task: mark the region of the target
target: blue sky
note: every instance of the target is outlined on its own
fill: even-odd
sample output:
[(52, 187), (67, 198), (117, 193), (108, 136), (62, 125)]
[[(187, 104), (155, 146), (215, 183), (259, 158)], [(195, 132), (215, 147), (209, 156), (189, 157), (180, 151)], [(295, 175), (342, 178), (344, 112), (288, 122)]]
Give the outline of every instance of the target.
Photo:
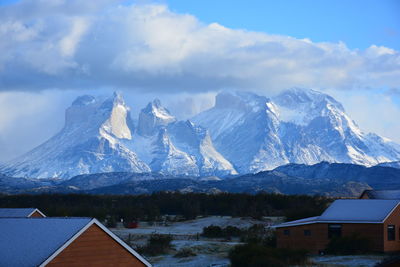
[[(250, 91), (269, 96), (291, 87), (305, 87), (329, 93), (342, 103), (352, 118), (367, 132), (374, 132), (400, 142), (400, 124), (394, 119), (400, 116), (400, 0), (334, 0), (284, 0), (276, 1), (250, 0), (246, 1), (224, 0), (137, 0), (133, 1), (115, 0), (0, 0), (0, 119), (0, 160), (22, 153), (47, 139), (62, 126), (62, 114), (74, 97), (83, 93), (119, 89), (132, 96), (151, 95), (142, 103), (134, 103), (139, 110), (151, 96), (175, 98), (182, 103), (192, 96), (204, 95), (204, 106), (208, 106), (214, 94), (221, 90), (239, 90)], [(188, 114), (194, 110), (183, 110)]]
[(320, 42), (334, 42), (343, 41), (351, 48), (358, 48), (365, 49), (372, 44), (379, 45), (400, 49), (400, 1), (396, 0), (285, 0), (276, 1), (256, 0), (243, 1), (233, 0), (205, 0), (197, 1), (175, 0), (167, 0), (166, 2), (172, 10), (181, 13), (193, 14), (202, 21), (209, 23), (216, 22), (231, 28), (238, 28), (275, 34), (287, 35), (299, 38), (309, 38), (313, 41)]

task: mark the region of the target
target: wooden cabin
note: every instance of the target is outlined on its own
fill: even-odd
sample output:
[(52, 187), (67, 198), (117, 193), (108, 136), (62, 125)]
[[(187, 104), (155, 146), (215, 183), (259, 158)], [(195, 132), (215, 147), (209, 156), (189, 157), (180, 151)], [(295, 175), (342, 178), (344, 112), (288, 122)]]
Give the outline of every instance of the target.
[(39, 209), (33, 208), (0, 208), (0, 218), (42, 218), (46, 217)]
[(87, 218), (0, 218), (0, 266), (116, 266), (130, 266), (135, 267), (150, 266), (152, 265), (99, 222), (95, 219)]
[(321, 253), (325, 250), (331, 238), (347, 236), (358, 234), (362, 237), (367, 238), (370, 242), (370, 250), (376, 252), (395, 252), (400, 251), (400, 211), (399, 200), (352, 199), (351, 199), (345, 200), (337, 200), (328, 207), (321, 216), (307, 218), (294, 221), (286, 222), (276, 226), (277, 246), (281, 248), (304, 249), (313, 254)]

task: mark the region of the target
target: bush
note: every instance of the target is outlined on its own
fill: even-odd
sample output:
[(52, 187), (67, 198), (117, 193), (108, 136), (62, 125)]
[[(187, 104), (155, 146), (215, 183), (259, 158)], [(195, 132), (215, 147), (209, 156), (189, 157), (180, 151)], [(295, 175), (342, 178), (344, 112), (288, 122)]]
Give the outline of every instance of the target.
[(172, 237), (170, 235), (154, 234), (153, 233), (145, 246), (137, 248), (138, 252), (147, 255), (153, 256), (167, 253), (171, 246)]
[(204, 227), (203, 229), (202, 236), (207, 237), (213, 238), (224, 237), (224, 232), (222, 228), (218, 226), (211, 225), (207, 227)]
[(266, 237), (265, 237), (263, 241), (263, 245), (268, 247), (272, 247), (276, 248), (277, 246), (277, 242), (276, 231), (271, 231), (271, 233), (270, 231)]
[(267, 232), (265, 228), (262, 224), (254, 224), (245, 231), (243, 233), (241, 237), (241, 241), (243, 242), (257, 244), (262, 244), (264, 240), (267, 236)]
[(275, 248), (267, 247), (257, 244), (247, 244), (235, 246), (229, 253), (229, 257), (232, 267), (260, 267), (264, 266), (275, 267), (282, 267), (290, 265), (297, 265), (306, 263), (307, 258), (306, 256), (307, 252), (302, 250), (279, 249)]
[(243, 232), (240, 228), (233, 226), (228, 226), (224, 228), (223, 231), (225, 235), (225, 236), (230, 237), (239, 237), (241, 236)]
[(238, 237), (242, 236), (243, 232), (244, 231), (239, 228), (234, 226), (228, 226), (224, 228), (222, 228), (218, 226), (211, 225), (203, 228), (202, 236), (212, 238), (217, 238), (228, 237), (226, 238), (234, 237)]
[(352, 236), (338, 237), (332, 238), (329, 243), (326, 250), (326, 253), (330, 254), (341, 255), (348, 255), (361, 254), (368, 253), (370, 250), (370, 240), (357, 234), (350, 235)]
[(196, 256), (197, 254), (193, 252), (190, 248), (184, 248), (180, 250), (174, 255), (174, 257), (181, 258)]

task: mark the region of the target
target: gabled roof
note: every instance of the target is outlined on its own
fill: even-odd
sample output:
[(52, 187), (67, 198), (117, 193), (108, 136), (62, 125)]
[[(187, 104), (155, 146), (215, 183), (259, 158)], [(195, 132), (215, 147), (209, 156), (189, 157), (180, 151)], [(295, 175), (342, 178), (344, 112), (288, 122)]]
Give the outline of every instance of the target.
[(396, 199), (400, 200), (400, 190), (366, 190), (362, 193), (361, 197), (362, 196), (366, 194), (367, 195), (369, 199)]
[(149, 263), (117, 237), (110, 231), (95, 219), (87, 218), (0, 218), (0, 266), (44, 266), (57, 256), (61, 252), (92, 225), (96, 224), (122, 246), (147, 266), (151, 266)]
[(288, 222), (275, 226), (276, 228), (293, 226), (316, 223), (382, 223), (393, 211), (399, 204), (400, 200), (388, 200), (366, 199), (348, 199), (346, 200), (336, 200), (325, 210), (321, 216), (307, 218), (295, 221)]
[(26, 218), (33, 214), (36, 210), (38, 212), (45, 217), (47, 217), (39, 210), (35, 208), (0, 208), (0, 218)]

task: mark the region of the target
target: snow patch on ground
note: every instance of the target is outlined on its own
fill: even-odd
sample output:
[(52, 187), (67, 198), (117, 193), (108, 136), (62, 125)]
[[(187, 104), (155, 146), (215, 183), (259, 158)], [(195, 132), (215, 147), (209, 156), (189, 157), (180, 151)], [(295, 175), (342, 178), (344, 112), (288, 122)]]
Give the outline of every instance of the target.
[(320, 265), (328, 267), (373, 267), (384, 258), (384, 255), (348, 255), (346, 256), (316, 256), (311, 258), (311, 261), (315, 264), (311, 266), (316, 266)]

